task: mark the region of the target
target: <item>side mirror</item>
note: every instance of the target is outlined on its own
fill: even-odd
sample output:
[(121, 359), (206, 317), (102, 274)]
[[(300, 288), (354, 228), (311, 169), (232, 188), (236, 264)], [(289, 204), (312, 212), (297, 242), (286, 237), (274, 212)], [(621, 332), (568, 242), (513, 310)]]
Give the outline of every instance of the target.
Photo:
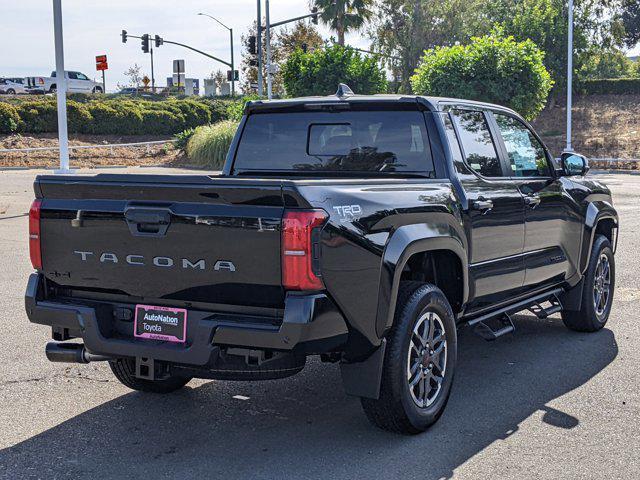
[(589, 170), (588, 161), (586, 157), (582, 155), (576, 153), (570, 152), (563, 152), (561, 156), (561, 164), (563, 175), (568, 176), (581, 176), (585, 175)]

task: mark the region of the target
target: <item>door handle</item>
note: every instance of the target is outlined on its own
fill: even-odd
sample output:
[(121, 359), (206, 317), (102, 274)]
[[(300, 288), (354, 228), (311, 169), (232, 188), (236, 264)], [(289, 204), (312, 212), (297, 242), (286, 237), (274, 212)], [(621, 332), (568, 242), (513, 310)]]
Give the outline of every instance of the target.
[(472, 204), (473, 209), (481, 211), (483, 215), (484, 214), (491, 210), (494, 206), (492, 200), (479, 199), (475, 201)]
[(541, 202), (541, 198), (537, 195), (530, 195), (524, 197), (524, 201), (526, 205), (530, 206), (532, 208), (536, 208)]

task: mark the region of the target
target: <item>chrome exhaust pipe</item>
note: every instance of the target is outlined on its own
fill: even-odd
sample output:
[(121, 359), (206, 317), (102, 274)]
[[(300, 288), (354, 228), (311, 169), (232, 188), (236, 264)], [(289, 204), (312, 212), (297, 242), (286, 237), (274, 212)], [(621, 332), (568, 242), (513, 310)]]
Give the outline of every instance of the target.
[(56, 342), (48, 342), (45, 348), (45, 351), (47, 359), (52, 362), (67, 363), (78, 363), (85, 364), (96, 361), (106, 361), (112, 359), (112, 357), (108, 356), (92, 354), (85, 349), (84, 344)]

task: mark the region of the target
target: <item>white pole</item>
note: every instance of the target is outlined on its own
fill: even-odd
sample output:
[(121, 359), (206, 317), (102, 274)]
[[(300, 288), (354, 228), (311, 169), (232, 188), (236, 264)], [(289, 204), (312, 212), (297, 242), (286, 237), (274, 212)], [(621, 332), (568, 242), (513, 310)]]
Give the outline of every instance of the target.
[(271, 53), (271, 47), (270, 43), (271, 39), (270, 20), (270, 11), (269, 0), (266, 0), (266, 6), (265, 4), (266, 12), (265, 11), (266, 19), (266, 53), (267, 85), (267, 89), (268, 99), (271, 100), (272, 98), (272, 76)]
[(59, 145), (60, 169), (55, 171), (55, 173), (67, 174), (72, 173), (69, 168), (68, 132), (67, 121), (67, 111), (66, 96), (67, 88), (64, 65), (63, 29), (62, 20), (62, 9), (61, 0), (53, 0), (54, 27), (55, 49), (56, 72), (57, 104), (58, 126)]
[(262, 30), (261, 7), (261, 0), (257, 0), (257, 45), (258, 67), (257, 77), (258, 87), (258, 94), (261, 98), (263, 95), (263, 78), (262, 67), (263, 69), (262, 60), (263, 57), (262, 52)]
[(572, 144), (572, 88), (573, 66), (573, 0), (568, 0), (568, 48), (567, 52), (568, 56), (567, 69), (567, 114), (566, 137), (566, 147), (565, 151), (569, 152), (573, 151)]

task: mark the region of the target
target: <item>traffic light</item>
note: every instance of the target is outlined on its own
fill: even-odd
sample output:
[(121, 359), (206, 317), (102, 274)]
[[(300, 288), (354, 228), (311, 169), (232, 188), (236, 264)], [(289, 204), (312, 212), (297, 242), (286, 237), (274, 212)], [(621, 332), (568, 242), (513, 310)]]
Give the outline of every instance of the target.
[(316, 25), (318, 25), (319, 21), (319, 16), (318, 9), (317, 7), (313, 7), (311, 11), (312, 15), (312, 23)]
[(126, 30), (122, 30), (121, 35), (122, 39), (122, 43), (127, 43), (127, 32)]
[(156, 48), (162, 46), (164, 42), (162, 38), (158, 35), (155, 35), (155, 44)]
[(141, 48), (144, 53), (149, 53), (150, 49), (149, 47), (150, 41), (150, 37), (148, 34), (144, 34), (141, 38)]
[(257, 53), (257, 41), (256, 36), (250, 36), (248, 39), (248, 48), (249, 54), (254, 55), (258, 54)]
[(234, 70), (233, 73), (231, 70), (227, 70), (227, 81), (231, 82), (232, 81), (239, 81), (239, 72), (238, 70)]

